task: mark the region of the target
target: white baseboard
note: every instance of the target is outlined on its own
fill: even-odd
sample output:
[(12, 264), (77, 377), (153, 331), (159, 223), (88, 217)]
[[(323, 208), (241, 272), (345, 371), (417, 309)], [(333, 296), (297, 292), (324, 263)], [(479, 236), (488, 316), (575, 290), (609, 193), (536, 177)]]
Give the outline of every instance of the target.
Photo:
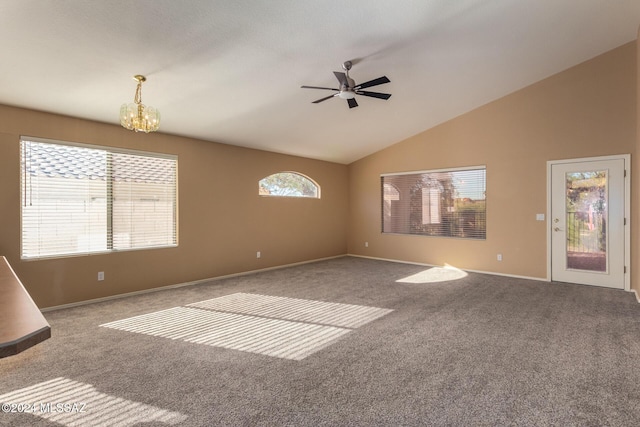
[[(494, 272), (477, 270), (465, 269), (459, 269), (463, 271), (500, 276), (522, 279), (540, 281), (549, 282), (548, 278), (514, 275)], [(422, 266), (429, 267), (443, 267), (439, 266), (430, 264), (400, 260), (365, 256), (352, 254), (348, 254), (348, 256), (370, 259), (391, 262)]]
[[(459, 269), (463, 271), (493, 275), (523, 279), (547, 282), (552, 281), (548, 278), (543, 278), (526, 276), (514, 275), (485, 271), (465, 269)], [(351, 254), (346, 254), (349, 256), (370, 259), (391, 262), (401, 263), (414, 265), (418, 265), (428, 267), (442, 267), (430, 264), (406, 261), (400, 260), (390, 259), (375, 257), (366, 256)], [(640, 303), (640, 294), (635, 289), (631, 289), (627, 292), (634, 292), (637, 302)]]
[[(335, 256), (316, 259), (294, 263), (236, 273), (193, 281), (170, 285), (125, 293), (66, 304), (42, 308), (40, 312), (46, 312), (75, 307), (138, 295), (183, 287), (196, 285), (208, 282), (258, 273), (301, 265), (348, 256), (352, 257), (421, 266), (430, 267), (440, 267), (435, 265), (401, 260), (375, 257), (352, 254), (344, 254)], [(548, 278), (514, 275), (477, 270), (461, 269), (463, 271), (522, 279), (549, 282)], [(628, 292), (634, 292), (636, 299), (640, 304), (640, 295), (636, 290), (632, 289)]]
[(66, 304), (48, 307), (40, 309), (41, 312), (46, 312), (76, 307), (96, 303), (118, 299), (165, 290), (191, 286), (224, 279), (243, 276), (263, 272), (323, 261), (333, 259), (345, 257), (347, 254), (315, 259), (311, 260), (276, 266), (253, 270), (209, 278), (159, 287), (125, 293), (104, 297), (92, 299)]

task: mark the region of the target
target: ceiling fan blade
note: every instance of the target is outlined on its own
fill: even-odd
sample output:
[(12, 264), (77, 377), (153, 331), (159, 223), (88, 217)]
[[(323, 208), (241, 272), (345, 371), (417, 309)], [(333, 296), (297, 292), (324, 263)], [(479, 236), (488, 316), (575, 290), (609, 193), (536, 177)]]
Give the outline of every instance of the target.
[(358, 90), (386, 83), (388, 83), (391, 81), (385, 76), (383, 76), (376, 79), (368, 81), (358, 85), (356, 85), (354, 89)]
[(349, 107), (349, 108), (353, 108), (358, 106), (358, 104), (354, 98), (349, 98), (351, 99), (347, 99), (347, 100)]
[(335, 94), (317, 100), (312, 102), (313, 103), (319, 103), (334, 97), (338, 95), (339, 94)]
[(334, 70), (334, 74), (341, 85), (346, 85), (348, 86), (346, 75), (344, 72), (335, 72)]
[(339, 89), (333, 88), (322, 87), (310, 86), (309, 86), (304, 85), (300, 87), (303, 88), (320, 89), (328, 90), (339, 91)]
[(356, 91), (355, 94), (366, 96), (373, 97), (386, 100), (390, 98), (391, 94), (380, 93), (376, 92), (362, 91)]

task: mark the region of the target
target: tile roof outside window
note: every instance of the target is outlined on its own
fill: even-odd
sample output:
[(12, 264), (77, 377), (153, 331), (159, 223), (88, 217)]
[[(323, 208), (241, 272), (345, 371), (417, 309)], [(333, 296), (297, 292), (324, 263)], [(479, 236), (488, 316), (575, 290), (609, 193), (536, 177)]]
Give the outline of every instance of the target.
[[(49, 177), (106, 180), (107, 176), (106, 169), (106, 151), (73, 146), (44, 143), (32, 143), (30, 145), (29, 160), (26, 165), (28, 173), (33, 176), (42, 175)], [(116, 166), (113, 171), (113, 180), (117, 182), (161, 183), (165, 184), (173, 181), (174, 177), (173, 173), (168, 173), (165, 162), (173, 162), (169, 159), (157, 158), (150, 167), (148, 156), (142, 156), (112, 152), (112, 156), (117, 158)]]

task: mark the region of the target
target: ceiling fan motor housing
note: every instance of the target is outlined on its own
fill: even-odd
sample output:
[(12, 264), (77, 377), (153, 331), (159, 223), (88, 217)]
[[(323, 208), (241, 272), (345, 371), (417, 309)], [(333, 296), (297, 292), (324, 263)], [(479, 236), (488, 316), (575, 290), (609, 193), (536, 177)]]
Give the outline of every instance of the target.
[(346, 85), (343, 84), (341, 88), (341, 92), (345, 90), (347, 90), (352, 91), (355, 86), (355, 82), (349, 75), (349, 70), (350, 70), (352, 66), (352, 62), (351, 61), (347, 61), (342, 64), (343, 71), (344, 70), (345, 71), (346, 79)]

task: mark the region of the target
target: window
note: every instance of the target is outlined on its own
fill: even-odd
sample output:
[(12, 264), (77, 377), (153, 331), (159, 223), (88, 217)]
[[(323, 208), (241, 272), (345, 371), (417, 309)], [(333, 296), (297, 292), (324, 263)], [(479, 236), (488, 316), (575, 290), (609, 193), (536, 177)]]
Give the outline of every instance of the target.
[(145, 248), (173, 246), (177, 244), (176, 222), (177, 210), (176, 178), (177, 174), (177, 157), (173, 156), (63, 143), (23, 138), (21, 142), (21, 181), (22, 259)]
[(309, 178), (301, 174), (294, 172), (280, 172), (259, 180), (259, 195), (266, 196), (302, 197), (307, 198), (320, 198), (320, 190), (318, 185)]
[(382, 208), (382, 233), (391, 233), (482, 239), (486, 239), (486, 167), (481, 167), (418, 172), (396, 174), (386, 174), (381, 176)]

